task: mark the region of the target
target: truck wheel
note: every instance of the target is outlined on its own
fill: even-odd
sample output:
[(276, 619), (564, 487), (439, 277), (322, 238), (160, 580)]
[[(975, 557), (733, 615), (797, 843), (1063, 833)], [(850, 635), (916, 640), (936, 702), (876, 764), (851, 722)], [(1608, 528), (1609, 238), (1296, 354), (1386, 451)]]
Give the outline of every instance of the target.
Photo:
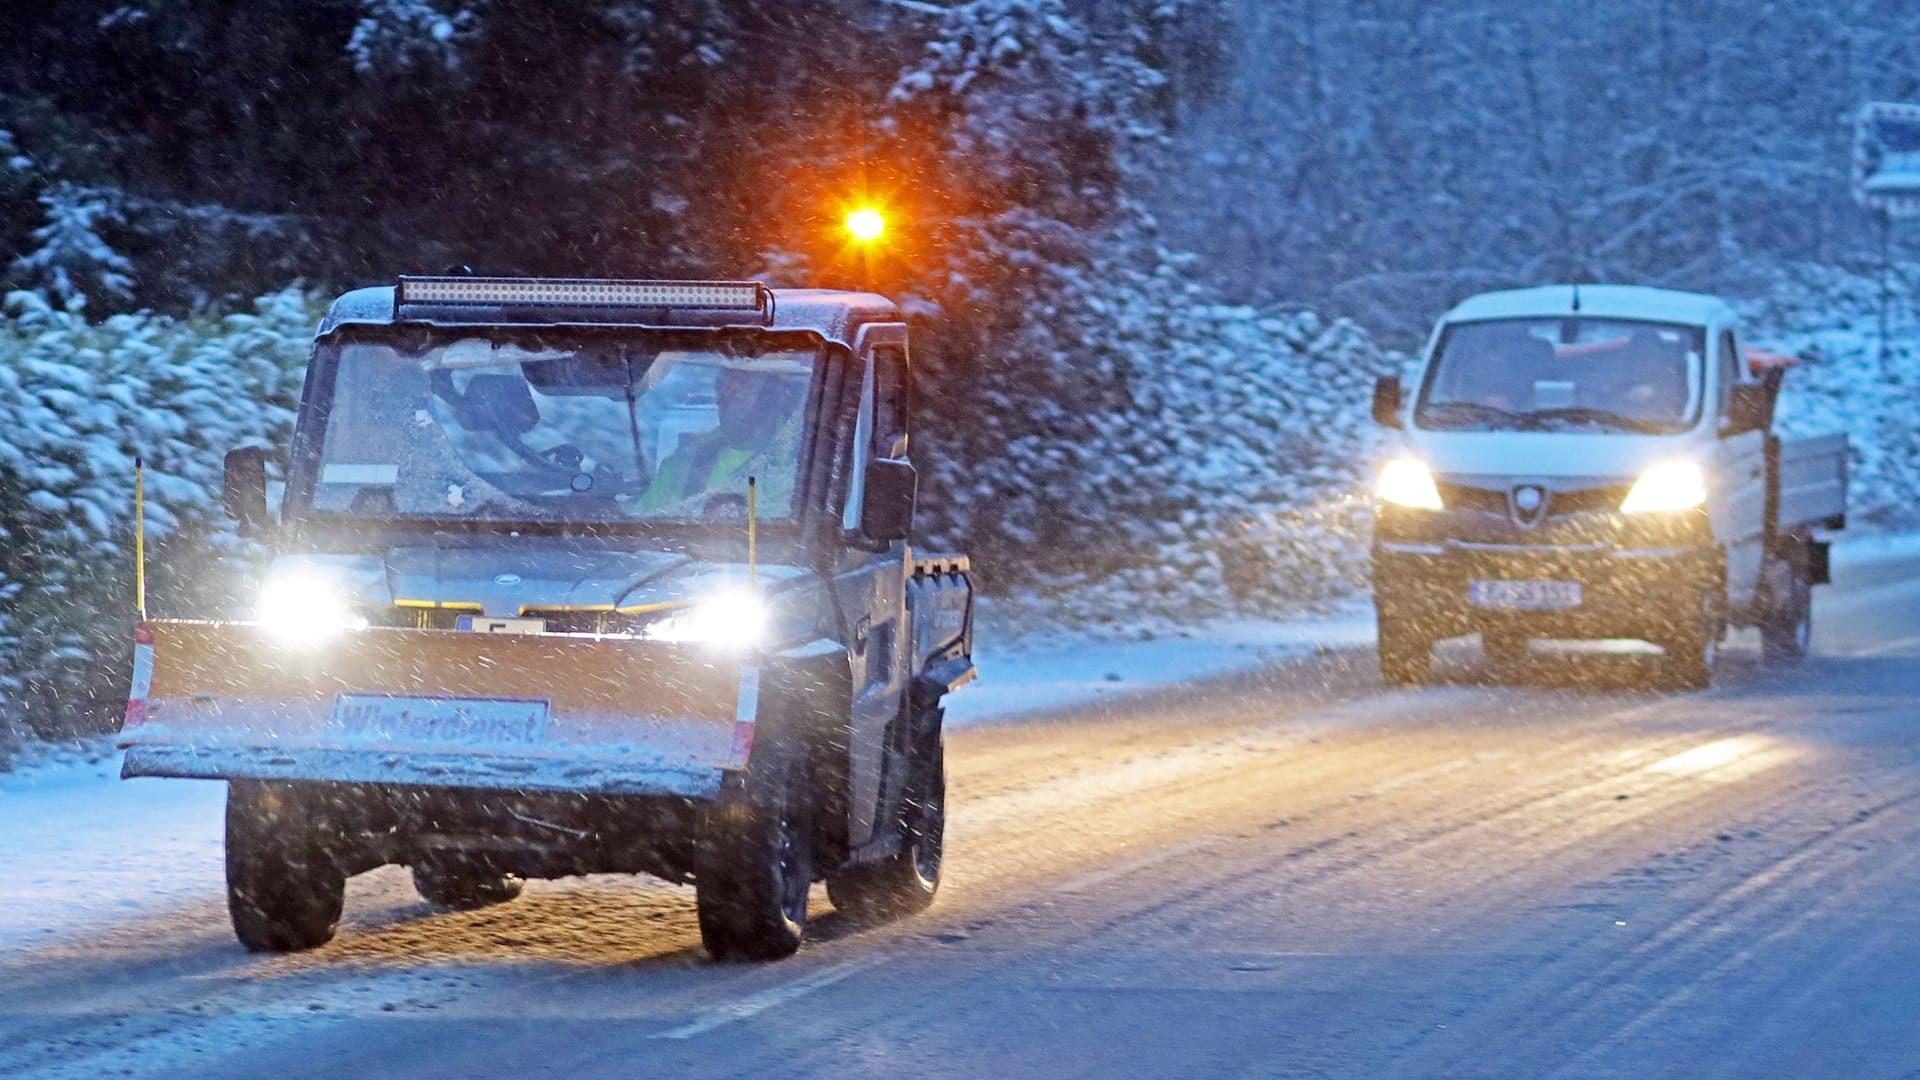
[(525, 882), (519, 875), (501, 873), (480, 862), (457, 856), (438, 856), (413, 863), (412, 876), (417, 890), (424, 899), (435, 906), (458, 910), (473, 910), (510, 901), (521, 895)]
[(827, 880), (828, 895), (836, 908), (858, 922), (874, 923), (918, 913), (931, 906), (940, 884), (944, 826), (944, 751), (941, 730), (942, 710), (936, 707), (923, 717), (919, 729), (930, 734), (916, 750), (902, 803), (899, 825), (904, 839), (900, 850), (876, 862), (851, 867)]
[(1812, 626), (1812, 586), (1801, 573), (1792, 574), (1789, 595), (1783, 598), (1775, 598), (1760, 626), (1764, 662), (1769, 665), (1782, 666), (1796, 664), (1804, 660), (1809, 651)]
[(725, 961), (760, 961), (784, 958), (796, 952), (804, 935), (809, 890), (813, 879), (813, 793), (805, 757), (799, 748), (769, 740), (756, 748), (747, 770), (729, 775), (709, 811), (695, 865), (696, 902), (703, 944), (715, 959)]
[(1378, 623), (1377, 648), (1382, 679), (1388, 686), (1408, 686), (1421, 684), (1426, 681), (1431, 663), (1432, 641), (1399, 621), (1381, 617)]
[(1524, 635), (1511, 631), (1488, 630), (1482, 633), (1483, 652), (1487, 665), (1499, 671), (1511, 671), (1524, 665), (1529, 657), (1529, 639)]
[(237, 780), (229, 782), (225, 840), (228, 906), (236, 937), (251, 952), (281, 952), (305, 950), (321, 946), (333, 938), (343, 907), (346, 876), (324, 848), (322, 826), (308, 799), (295, 785)]

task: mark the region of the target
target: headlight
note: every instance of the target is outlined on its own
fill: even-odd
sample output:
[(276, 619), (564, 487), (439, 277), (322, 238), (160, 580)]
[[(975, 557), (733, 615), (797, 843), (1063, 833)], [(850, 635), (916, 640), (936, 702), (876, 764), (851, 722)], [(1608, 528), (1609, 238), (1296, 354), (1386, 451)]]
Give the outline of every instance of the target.
[(1707, 496), (1704, 472), (1698, 464), (1688, 461), (1662, 463), (1648, 469), (1634, 484), (1621, 506), (1622, 512), (1631, 513), (1687, 510), (1703, 505)]
[(289, 644), (313, 644), (346, 630), (366, 628), (367, 620), (352, 611), (349, 597), (340, 583), (325, 575), (309, 571), (295, 571), (272, 576), (261, 593), (257, 618), (277, 637)]
[(1392, 460), (1381, 470), (1376, 487), (1376, 493), (1383, 501), (1410, 508), (1440, 511), (1443, 505), (1430, 470), (1422, 463), (1414, 459), (1405, 457)]
[(729, 650), (746, 649), (760, 644), (767, 633), (768, 613), (765, 601), (758, 593), (743, 588), (714, 593), (696, 600), (685, 607), (645, 627), (644, 635), (655, 640), (715, 645)]

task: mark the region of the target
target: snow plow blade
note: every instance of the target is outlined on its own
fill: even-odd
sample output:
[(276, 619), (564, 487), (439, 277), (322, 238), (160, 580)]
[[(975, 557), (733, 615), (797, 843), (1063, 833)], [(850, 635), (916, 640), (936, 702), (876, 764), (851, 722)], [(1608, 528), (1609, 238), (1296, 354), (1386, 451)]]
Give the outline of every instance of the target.
[(156, 620), (137, 627), (133, 689), (118, 745), (127, 751), (122, 776), (302, 780), (612, 794), (713, 796), (725, 770), (745, 767), (757, 708), (759, 671), (753, 659), (716, 656), (692, 646), (636, 638), (465, 633), (460, 631), (376, 628), (345, 632), (318, 644), (287, 644), (259, 624)]

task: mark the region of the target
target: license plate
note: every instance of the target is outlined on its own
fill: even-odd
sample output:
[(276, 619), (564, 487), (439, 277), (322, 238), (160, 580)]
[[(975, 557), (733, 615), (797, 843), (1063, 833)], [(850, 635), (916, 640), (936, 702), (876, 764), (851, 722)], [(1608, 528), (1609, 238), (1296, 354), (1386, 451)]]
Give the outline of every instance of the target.
[(469, 745), (533, 745), (543, 740), (548, 721), (549, 703), (547, 699), (412, 696), (363, 693), (337, 693), (332, 714), (332, 726), (345, 732), (394, 742)]
[(497, 618), (469, 615), (459, 615), (456, 620), (456, 629), (463, 631), (485, 633), (526, 634), (540, 634), (545, 632), (545, 620), (540, 618), (511, 617)]
[(1469, 583), (1468, 600), (1475, 607), (1500, 610), (1564, 610), (1579, 606), (1582, 601), (1582, 585), (1578, 582), (1521, 580), (1476, 580)]

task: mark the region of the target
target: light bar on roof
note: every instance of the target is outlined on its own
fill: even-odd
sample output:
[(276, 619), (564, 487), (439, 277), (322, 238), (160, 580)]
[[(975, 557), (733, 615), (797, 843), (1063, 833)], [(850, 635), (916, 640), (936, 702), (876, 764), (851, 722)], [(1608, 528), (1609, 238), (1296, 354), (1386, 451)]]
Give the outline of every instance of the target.
[(758, 282), (701, 282), (565, 279), (451, 277), (402, 277), (398, 284), (397, 304), (414, 304), (496, 306), (617, 307), (763, 310), (766, 288)]

